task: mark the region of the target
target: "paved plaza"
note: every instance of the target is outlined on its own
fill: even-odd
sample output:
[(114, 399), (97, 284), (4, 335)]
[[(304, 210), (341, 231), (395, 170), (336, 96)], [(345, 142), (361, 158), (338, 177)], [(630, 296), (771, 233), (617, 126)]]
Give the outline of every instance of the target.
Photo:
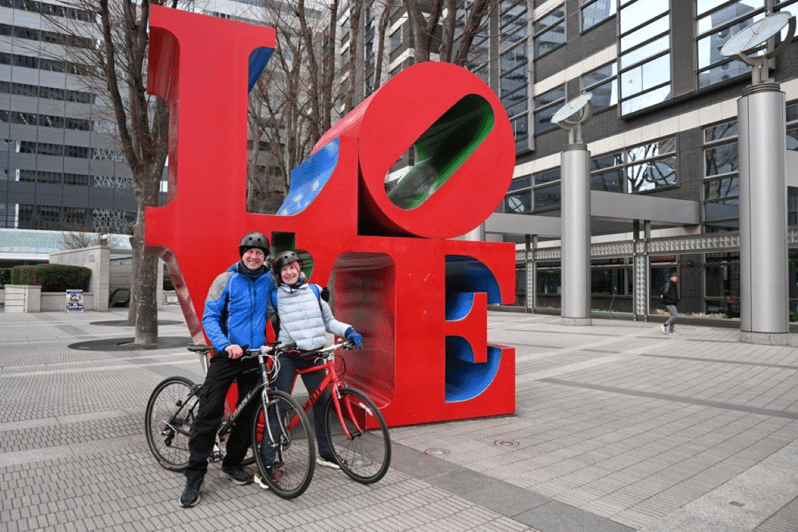
[(489, 311), (489, 341), (516, 347), (517, 399), (515, 415), (392, 429), (393, 465), (384, 479), (373, 485), (358, 485), (341, 472), (319, 467), (307, 492), (296, 500), (283, 500), (255, 485), (237, 486), (219, 478), (219, 464), (211, 464), (198, 507), (183, 510), (178, 503), (185, 477), (159, 467), (147, 448), (142, 419), (149, 393), (164, 377), (180, 374), (201, 380), (198, 358), (183, 348), (191, 341), (179, 307), (167, 306), (159, 315), (159, 349), (136, 350), (124, 345), (134, 334), (125, 323), (126, 311), (67, 313), (0, 314), (0, 530), (141, 530), (443, 531), (472, 530), (562, 532), (795, 532), (798, 528), (798, 334), (787, 347), (741, 344), (738, 329), (677, 324), (680, 336), (663, 336), (659, 324), (594, 318), (591, 326), (565, 326), (557, 316)]

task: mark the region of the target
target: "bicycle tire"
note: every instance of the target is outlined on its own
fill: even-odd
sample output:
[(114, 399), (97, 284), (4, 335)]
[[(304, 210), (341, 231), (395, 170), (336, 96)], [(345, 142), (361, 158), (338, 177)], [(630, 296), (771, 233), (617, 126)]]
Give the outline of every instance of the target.
[[(264, 417), (264, 405), (262, 399), (258, 405), (253, 424), (252, 436), (253, 448), (259, 450), (255, 454), (260, 475), (276, 495), (286, 499), (298, 497), (307, 489), (311, 482), (315, 466), (315, 450), (314, 433), (306, 415), (299, 403), (290, 394), (277, 390), (269, 390), (268, 417)], [(260, 447), (267, 444), (272, 445), (275, 449), (275, 460), (280, 463), (275, 467), (281, 474), (275, 483), (265, 472), (264, 458)], [(278, 442), (273, 443), (263, 419), (271, 419), (272, 434)], [(289, 424), (293, 424), (292, 428), (288, 431)]]
[(198, 401), (194, 383), (188, 378), (176, 376), (164, 380), (155, 387), (148, 401), (145, 413), (145, 432), (148, 445), (152, 453), (161, 466), (172, 471), (184, 471), (188, 466), (190, 453), (188, 445), (190, 432), (196, 413)]
[(337, 463), (346, 474), (355, 481), (365, 484), (377, 482), (386, 474), (390, 465), (391, 451), (390, 437), (385, 420), (372, 400), (362, 392), (354, 388), (344, 387), (338, 390), (341, 411), (347, 431), (342, 428), (332, 397), (328, 402), (324, 410), (327, 438)]

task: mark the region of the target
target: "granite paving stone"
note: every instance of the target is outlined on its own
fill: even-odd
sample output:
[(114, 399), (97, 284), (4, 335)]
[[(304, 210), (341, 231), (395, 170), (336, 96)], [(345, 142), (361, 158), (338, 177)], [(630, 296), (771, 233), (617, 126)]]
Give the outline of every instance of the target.
[[(107, 312), (2, 314), (0, 323), (0, 459), (0, 520), (3, 530), (260, 530), (297, 531), (365, 530), (501, 530), (551, 532), (693, 532), (796, 532), (798, 509), (798, 339), (791, 338), (788, 346), (764, 346), (740, 343), (738, 330), (692, 325), (681, 326), (682, 337), (664, 337), (656, 323), (593, 319), (590, 326), (563, 325), (558, 316), (488, 311), (488, 341), (516, 347), (516, 413), (507, 416), (392, 428), (393, 464), (385, 478), (373, 485), (358, 485), (340, 472), (319, 470), (306, 494), (289, 502), (255, 486), (235, 486), (218, 478), (218, 464), (211, 464), (199, 506), (183, 510), (177, 502), (185, 477), (157, 466), (142, 432), (144, 409), (151, 390), (165, 377), (180, 374), (199, 382), (202, 374), (197, 358), (171, 340), (191, 339), (179, 308), (171, 304), (159, 313), (163, 349), (80, 349), (86, 342), (107, 345), (132, 336), (124, 308)], [(43, 470), (55, 482), (41, 482)]]

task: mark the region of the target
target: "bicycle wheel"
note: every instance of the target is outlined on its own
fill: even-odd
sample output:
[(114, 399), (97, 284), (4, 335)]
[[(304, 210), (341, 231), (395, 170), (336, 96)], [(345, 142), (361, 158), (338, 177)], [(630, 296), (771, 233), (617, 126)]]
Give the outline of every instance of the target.
[(391, 455), (390, 436), (384, 419), (374, 403), (364, 393), (352, 388), (339, 388), (339, 401), (344, 425), (342, 426), (332, 397), (328, 402), (325, 411), (325, 429), (329, 443), (337, 462), (345, 473), (354, 480), (366, 484), (379, 481), (386, 473), (390, 464)]
[(149, 448), (162, 467), (174, 471), (181, 471), (187, 468), (190, 454), (188, 444), (192, 424), (197, 410), (198, 400), (194, 383), (189, 379), (183, 377), (175, 376), (166, 379), (156, 386), (148, 401), (145, 414), (145, 433)]
[[(278, 390), (268, 390), (270, 402), (266, 405), (267, 415), (264, 416), (263, 400), (258, 407), (253, 425), (253, 448), (259, 450), (255, 454), (260, 474), (276, 495), (288, 499), (297, 497), (305, 491), (311, 482), (315, 466), (315, 446), (312, 429), (306, 415), (297, 401), (290, 395)], [(276, 482), (265, 474), (266, 463), (274, 465), (274, 470), (278, 471)], [(265, 424), (265, 419), (269, 419), (269, 425)]]

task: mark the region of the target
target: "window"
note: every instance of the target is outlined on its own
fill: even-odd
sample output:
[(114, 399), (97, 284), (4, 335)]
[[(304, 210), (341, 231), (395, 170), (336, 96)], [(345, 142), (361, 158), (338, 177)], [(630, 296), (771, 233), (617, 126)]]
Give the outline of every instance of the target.
[[(501, 37), (500, 73), (501, 99), (510, 119), (515, 137), (517, 152), (529, 150), (528, 91), (529, 80), (528, 69), (526, 5), (525, 0), (511, 2), (502, 2), (501, 23), (500, 33)], [(485, 35), (483, 63), (487, 66), (487, 35)]]
[[(787, 124), (786, 139), (786, 149), (793, 151), (798, 151), (798, 103), (795, 103), (786, 105), (786, 120)], [(798, 194), (793, 193), (788, 187), (788, 226), (794, 226), (798, 225)], [(798, 4), (793, 4), (794, 7), (798, 8)], [(791, 301), (791, 308), (795, 307)], [(792, 171), (788, 167), (787, 172)], [(798, 297), (798, 295), (794, 296), (790, 297)]]
[(591, 28), (603, 22), (616, 13), (616, 0), (582, 0), (581, 15), (582, 31), (586, 31)]
[(627, 167), (626, 165), (627, 191), (631, 193), (650, 191), (671, 186), (677, 184), (676, 171), (675, 138), (671, 137), (665, 139), (631, 148), (626, 150)]
[(548, 299), (544, 298), (541, 300), (540, 296), (553, 295), (559, 296), (561, 292), (561, 264), (558, 262), (542, 263), (538, 266), (537, 275), (537, 292), (539, 301), (544, 304), (559, 304), (559, 298)]
[(657, 104), (670, 99), (671, 93), (670, 85), (671, 75), (669, 0), (631, 0), (620, 8), (620, 53), (618, 61), (620, 71), (621, 101), (621, 115), (626, 115)]
[(787, 150), (798, 151), (798, 103), (796, 103), (787, 106), (786, 111), (787, 131), (786, 146)]
[(591, 174), (591, 190), (595, 190), (613, 192), (624, 192), (624, 184), (623, 151), (611, 154), (603, 155), (592, 159), (590, 164)]
[(616, 63), (611, 63), (586, 74), (582, 78), (582, 84), (583, 90), (592, 94), (593, 114), (611, 107), (617, 105), (618, 101), (617, 76), (617, 67)]
[(565, 103), (565, 87), (561, 86), (544, 94), (539, 97), (535, 98), (535, 111), (534, 115), (535, 121), (535, 134), (540, 134), (557, 128), (557, 126), (550, 121), (555, 112)]
[(534, 23), (534, 50), (535, 58), (538, 58), (565, 44), (565, 5), (563, 4)]
[(591, 260), (591, 294), (597, 296), (598, 305), (607, 305), (613, 301), (602, 296), (613, 296), (622, 295), (627, 296), (633, 294), (633, 278), (632, 267), (630, 263), (631, 259), (621, 258), (613, 258), (609, 259), (595, 259)]
[[(722, 56), (720, 52), (723, 45), (734, 35), (763, 17), (761, 9), (764, 0), (756, 0), (724, 2), (701, 0), (697, 1), (697, 34), (698, 84), (699, 88), (722, 82), (750, 72), (750, 67), (743, 62)], [(758, 10), (758, 15), (754, 16)]]
[(531, 203), (531, 176), (527, 175), (520, 178), (513, 179), (509, 188), (508, 193), (504, 201), (503, 212), (517, 214), (527, 214), (532, 212)]
[(533, 192), (534, 208), (533, 212), (540, 212), (557, 209), (561, 208), (561, 177), (560, 168), (557, 168), (533, 175)]
[(739, 317), (740, 307), (739, 297), (740, 293), (740, 270), (739, 253), (716, 253), (714, 254), (705, 254), (705, 304), (707, 313), (721, 313), (729, 317)]
[(738, 125), (736, 120), (708, 127), (703, 130), (704, 150), (704, 232), (717, 232), (739, 230), (739, 167), (737, 138), (738, 132)]

